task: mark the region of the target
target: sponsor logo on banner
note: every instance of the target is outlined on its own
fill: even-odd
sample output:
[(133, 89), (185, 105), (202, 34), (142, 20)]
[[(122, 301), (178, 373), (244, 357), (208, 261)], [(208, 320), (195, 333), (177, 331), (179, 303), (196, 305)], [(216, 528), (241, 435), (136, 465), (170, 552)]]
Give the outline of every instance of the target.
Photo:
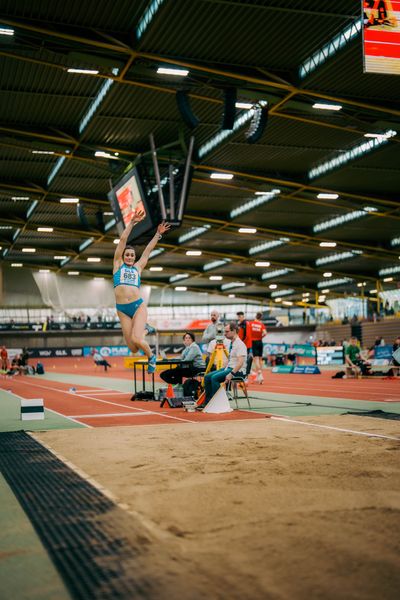
[(294, 366), (292, 373), (295, 374), (320, 374), (320, 369), (315, 365), (300, 365), (295, 367)]
[(102, 355), (100, 356), (106, 357), (129, 356), (132, 354), (127, 346), (85, 346), (83, 349), (83, 356), (90, 356), (94, 350)]
[(55, 352), (55, 356), (59, 356), (57, 357), (64, 356), (68, 356), (68, 352), (64, 349), (60, 350), (56, 350)]
[(81, 348), (73, 348), (75, 349), (71, 349), (71, 355), (74, 356), (82, 356), (83, 354), (83, 349)]

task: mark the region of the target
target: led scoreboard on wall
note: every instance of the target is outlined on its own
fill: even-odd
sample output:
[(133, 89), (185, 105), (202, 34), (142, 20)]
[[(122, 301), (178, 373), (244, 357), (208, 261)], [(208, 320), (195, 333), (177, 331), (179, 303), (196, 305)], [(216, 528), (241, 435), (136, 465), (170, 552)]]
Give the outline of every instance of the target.
[(364, 69), (366, 72), (386, 74), (400, 74), (400, 0), (362, 0), (363, 22), (363, 45)]

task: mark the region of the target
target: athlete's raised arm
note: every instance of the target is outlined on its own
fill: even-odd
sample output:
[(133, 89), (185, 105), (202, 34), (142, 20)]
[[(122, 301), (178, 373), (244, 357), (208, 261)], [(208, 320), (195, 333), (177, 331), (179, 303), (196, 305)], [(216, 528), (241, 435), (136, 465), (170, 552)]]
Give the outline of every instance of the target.
[(119, 267), (123, 261), (123, 255), (126, 244), (130, 234), (134, 226), (140, 222), (145, 216), (145, 212), (143, 210), (139, 210), (134, 213), (131, 221), (126, 227), (122, 234), (121, 233), (120, 239), (115, 251), (114, 256), (114, 269)]
[(162, 236), (165, 233), (170, 229), (171, 225), (163, 221), (160, 225), (159, 223), (157, 230), (155, 234), (144, 250), (139, 261), (134, 265), (142, 270), (145, 268), (151, 252), (155, 247)]

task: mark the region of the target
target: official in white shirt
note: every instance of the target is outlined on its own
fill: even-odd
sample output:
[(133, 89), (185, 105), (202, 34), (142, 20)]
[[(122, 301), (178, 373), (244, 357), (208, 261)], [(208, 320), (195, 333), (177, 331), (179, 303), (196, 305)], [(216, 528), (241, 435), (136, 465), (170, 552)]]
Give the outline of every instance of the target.
[(230, 342), (229, 357), (227, 367), (207, 374), (204, 379), (205, 393), (205, 399), (203, 403), (196, 408), (200, 409), (204, 408), (218, 390), (223, 381), (229, 382), (233, 376), (241, 375), (244, 377), (246, 372), (247, 346), (242, 342), (238, 336), (238, 325), (234, 322), (225, 325), (225, 336)]

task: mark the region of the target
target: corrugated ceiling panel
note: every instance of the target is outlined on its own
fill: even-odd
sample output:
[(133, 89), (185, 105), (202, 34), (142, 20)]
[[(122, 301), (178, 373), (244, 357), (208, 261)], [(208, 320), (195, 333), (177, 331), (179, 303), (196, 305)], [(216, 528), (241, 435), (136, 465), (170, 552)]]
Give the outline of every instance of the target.
[(130, 31), (148, 4), (148, 0), (118, 0), (111, 3), (107, 0), (71, 0), (67, 2), (55, 2), (51, 0), (40, 2), (33, 2), (29, 0), (18, 0), (18, 2), (5, 0), (2, 3), (2, 11), (11, 17), (12, 15), (29, 19), (37, 20), (42, 24), (48, 22), (56, 24), (70, 24), (108, 29), (112, 31)]
[[(256, 7), (239, 2), (233, 3), (204, 2), (189, 3), (183, 0), (179, 0), (169, 4), (169, 10), (163, 12), (162, 18), (156, 19), (147, 36), (145, 36), (140, 47), (147, 52), (164, 53), (168, 49), (168, 56), (185, 56), (189, 58), (229, 65), (261, 66), (267, 68), (284, 69), (294, 69), (318, 47), (335, 34), (349, 20), (325, 16), (314, 3), (314, 8), (319, 14), (281, 11), (282, 3), (275, 3), (275, 7), (259, 3)], [(296, 39), (296, 53), (291, 44), (282, 45), (282, 39), (291, 40)], [(179, 36), (176, 35), (176, 26), (179, 21)], [(307, 35), (298, 35), (303, 30), (307, 30)], [(303, 9), (298, 3), (295, 7)]]

